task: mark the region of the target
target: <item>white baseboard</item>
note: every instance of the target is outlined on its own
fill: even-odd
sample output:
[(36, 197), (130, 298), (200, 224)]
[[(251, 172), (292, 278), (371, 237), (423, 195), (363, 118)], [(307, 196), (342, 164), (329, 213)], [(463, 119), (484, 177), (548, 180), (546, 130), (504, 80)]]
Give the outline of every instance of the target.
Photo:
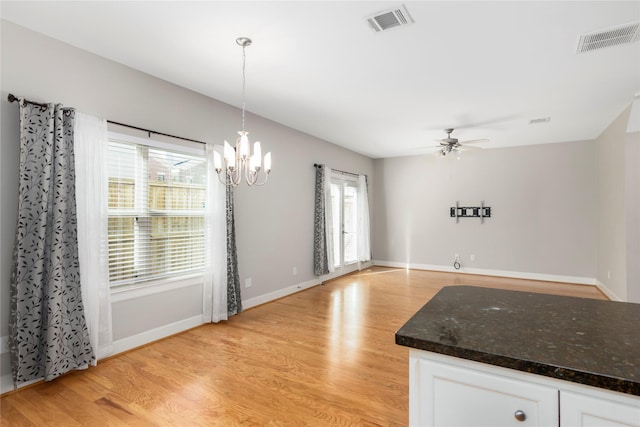
[(316, 279), (304, 282), (279, 290), (242, 301), (243, 309), (247, 309), (270, 302), (275, 300), (292, 294), (321, 284), (321, 278)]
[(13, 382), (11, 373), (6, 375), (2, 375), (0, 378), (0, 394), (3, 394), (13, 390), (14, 388)]
[[(371, 262), (372, 265), (388, 267), (461, 273), (550, 281), (590, 285), (596, 286), (610, 299), (614, 301), (622, 301), (619, 297), (598, 280), (591, 278), (542, 274), (495, 270), (464, 268), (457, 270), (450, 266), (406, 263), (376, 260)], [(198, 326), (204, 323), (202, 315), (199, 315), (166, 325), (129, 337), (115, 341), (110, 349), (100, 349), (99, 360), (106, 356), (121, 353)], [(350, 272), (345, 270), (304, 282), (273, 292), (248, 299), (243, 301), (243, 307), (246, 309), (270, 302), (275, 300), (318, 285), (325, 281)], [(0, 394), (13, 390), (12, 376), (9, 374), (0, 376)], [(4, 336), (0, 338), (0, 353), (8, 353), (8, 337)], [(40, 380), (35, 380), (19, 386), (22, 387), (34, 383)], [(359, 270), (356, 265), (352, 271)], [(367, 268), (365, 263), (361, 268)]]
[[(0, 395), (14, 390), (14, 386), (12, 376), (11, 374), (7, 374), (0, 377)], [(44, 376), (43, 378), (32, 380), (21, 384), (16, 388), (18, 389), (37, 383), (44, 380)]]
[(196, 316), (172, 323), (122, 339), (113, 342), (112, 349), (114, 355), (122, 352), (127, 351), (158, 340), (198, 326), (203, 324), (203, 319), (201, 314)]
[(459, 271), (450, 266), (425, 264), (418, 264), (376, 260), (373, 264), (378, 266), (402, 268), (448, 272), (504, 277), (534, 280), (560, 282), (595, 286), (596, 282), (595, 278), (573, 276), (555, 275), (535, 273), (483, 269), (462, 267)]
[[(158, 340), (201, 325), (206, 323), (201, 315), (199, 315), (166, 325), (129, 337), (119, 340), (113, 342), (112, 349), (112, 355), (127, 351)], [(320, 279), (316, 279), (309, 281), (297, 284), (290, 287), (249, 299), (243, 301), (243, 308), (246, 309), (278, 299), (283, 297), (320, 284)]]
[(618, 296), (605, 285), (597, 279), (596, 282), (595, 286), (604, 294), (611, 300), (620, 302), (625, 300), (622, 299)]
[(6, 336), (2, 336), (1, 338), (0, 336), (0, 355), (3, 354), (8, 353), (9, 351), (8, 338), (10, 337)]
[(367, 268), (373, 264), (372, 260), (364, 262), (358, 262), (342, 267), (331, 273), (318, 277), (315, 279), (297, 284), (280, 290), (245, 300), (243, 300), (243, 308), (247, 309), (270, 302), (303, 290), (319, 285), (324, 282), (353, 272)]
[[(169, 324), (125, 338), (114, 341), (111, 347), (99, 349), (98, 360), (139, 347), (201, 325), (205, 323), (201, 314), (193, 317)], [(243, 308), (249, 308), (275, 300), (312, 287), (321, 284), (321, 279), (320, 278), (296, 284), (290, 287), (256, 297), (243, 301)], [(14, 389), (12, 377), (9, 374), (0, 376), (0, 393), (4, 393)], [(8, 353), (8, 336), (0, 337), (0, 353)], [(35, 380), (19, 386), (22, 387), (31, 384), (40, 380)]]

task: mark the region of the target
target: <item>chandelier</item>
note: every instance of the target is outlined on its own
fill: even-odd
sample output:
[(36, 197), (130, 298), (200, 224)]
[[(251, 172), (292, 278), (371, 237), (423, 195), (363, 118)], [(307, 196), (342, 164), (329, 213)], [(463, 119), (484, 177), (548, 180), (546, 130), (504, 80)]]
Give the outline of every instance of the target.
[(251, 39), (244, 37), (236, 38), (236, 43), (242, 47), (243, 56), (242, 67), (242, 130), (238, 132), (239, 136), (236, 141), (235, 147), (232, 147), (225, 139), (224, 144), (223, 159), (218, 152), (214, 152), (214, 167), (219, 179), (223, 184), (234, 187), (238, 186), (241, 182), (244, 175), (246, 183), (250, 186), (256, 185), (257, 186), (263, 185), (267, 180), (271, 169), (271, 153), (269, 152), (262, 158), (261, 144), (257, 140), (253, 146), (253, 153), (251, 153), (248, 133), (245, 129), (245, 69), (246, 61), (245, 48), (251, 45)]

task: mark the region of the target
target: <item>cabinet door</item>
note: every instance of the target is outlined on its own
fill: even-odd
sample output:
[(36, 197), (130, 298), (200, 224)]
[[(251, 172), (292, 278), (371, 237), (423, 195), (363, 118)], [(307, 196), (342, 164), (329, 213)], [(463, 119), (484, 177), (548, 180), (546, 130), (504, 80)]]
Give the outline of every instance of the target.
[(560, 398), (561, 425), (569, 427), (640, 427), (640, 400), (635, 402), (631, 401), (625, 403), (612, 401), (604, 396), (590, 396), (572, 392), (561, 391)]
[(417, 370), (412, 387), (418, 390), (410, 390), (410, 425), (439, 427), (450, 426), (498, 427), (507, 426), (559, 426), (558, 407), (558, 389), (512, 379), (505, 377), (422, 359), (417, 359), (411, 368)]

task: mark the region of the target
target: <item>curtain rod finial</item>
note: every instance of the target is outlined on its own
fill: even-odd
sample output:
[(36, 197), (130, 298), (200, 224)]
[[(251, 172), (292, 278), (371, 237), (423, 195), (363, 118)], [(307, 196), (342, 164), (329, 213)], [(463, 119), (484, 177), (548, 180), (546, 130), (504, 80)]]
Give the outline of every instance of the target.
[(9, 102), (14, 102), (19, 100), (19, 99), (15, 97), (12, 93), (9, 93), (7, 98)]

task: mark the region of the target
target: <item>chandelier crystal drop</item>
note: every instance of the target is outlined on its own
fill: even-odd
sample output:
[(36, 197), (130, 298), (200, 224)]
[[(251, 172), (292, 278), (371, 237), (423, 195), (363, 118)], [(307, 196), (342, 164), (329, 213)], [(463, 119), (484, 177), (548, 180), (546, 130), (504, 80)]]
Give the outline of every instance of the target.
[(252, 43), (251, 39), (244, 37), (240, 37), (235, 42), (242, 47), (243, 54), (242, 69), (242, 130), (238, 132), (239, 136), (234, 147), (225, 140), (222, 158), (218, 152), (214, 152), (214, 167), (219, 179), (223, 184), (234, 187), (238, 186), (242, 181), (243, 175), (248, 186), (258, 186), (262, 185), (266, 182), (271, 171), (271, 154), (269, 151), (263, 158), (261, 146), (260, 142), (256, 141), (253, 146), (253, 154), (251, 152), (248, 133), (245, 129), (245, 84), (246, 80), (245, 73), (246, 59), (245, 48)]

